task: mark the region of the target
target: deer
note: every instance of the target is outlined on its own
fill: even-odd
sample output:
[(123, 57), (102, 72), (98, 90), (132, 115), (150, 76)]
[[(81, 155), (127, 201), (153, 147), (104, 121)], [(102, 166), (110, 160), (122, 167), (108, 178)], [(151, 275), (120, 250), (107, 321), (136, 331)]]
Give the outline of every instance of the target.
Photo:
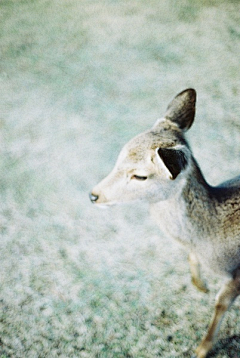
[(177, 95), (169, 104), (164, 116), (156, 121), (152, 128), (138, 135), (129, 141), (122, 149), (111, 173), (97, 185), (93, 189), (89, 196), (93, 204), (99, 207), (106, 207), (120, 203), (133, 201), (149, 203), (149, 211), (163, 233), (180, 242), (187, 251), (192, 283), (196, 288), (205, 293), (209, 291), (201, 272), (201, 267), (207, 268), (212, 275), (216, 275), (223, 280), (222, 287), (216, 296), (213, 316), (206, 334), (191, 358), (205, 358), (212, 349), (216, 339), (224, 315), (240, 293), (240, 176), (224, 182), (217, 186), (211, 186), (205, 179), (185, 137), (185, 132), (192, 126), (195, 116), (196, 92), (193, 88), (188, 88)]

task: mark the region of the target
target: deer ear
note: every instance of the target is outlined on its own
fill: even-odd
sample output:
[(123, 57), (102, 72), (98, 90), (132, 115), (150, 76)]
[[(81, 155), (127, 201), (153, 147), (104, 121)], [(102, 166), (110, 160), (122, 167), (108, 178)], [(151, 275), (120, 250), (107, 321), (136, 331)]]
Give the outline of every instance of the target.
[(160, 148), (156, 151), (162, 160), (164, 164), (170, 173), (171, 175), (171, 179), (174, 180), (179, 175), (182, 170), (186, 168), (187, 164), (187, 159), (185, 153), (181, 150), (165, 148)]
[(167, 109), (165, 116), (165, 118), (170, 120), (178, 125), (180, 129), (184, 130), (184, 131), (188, 130), (191, 126), (193, 122), (195, 114), (196, 92), (194, 89), (189, 88), (178, 94), (170, 103)]

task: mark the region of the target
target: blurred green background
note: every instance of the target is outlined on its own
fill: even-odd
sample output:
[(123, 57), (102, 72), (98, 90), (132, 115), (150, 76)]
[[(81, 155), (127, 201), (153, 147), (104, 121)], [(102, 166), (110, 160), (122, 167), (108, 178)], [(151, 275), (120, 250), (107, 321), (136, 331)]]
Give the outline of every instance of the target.
[[(194, 87), (198, 93), (196, 121), (188, 135), (194, 153), (208, 181), (213, 185), (239, 174), (240, 133), (239, 110), (239, 23), (240, 1), (154, 0), (110, 1), (80, 0), (0, 0), (0, 201), (0, 263), (0, 357), (51, 357), (116, 358), (189, 357), (204, 333), (212, 312), (215, 295), (222, 282), (206, 273), (212, 291), (208, 296), (198, 292), (191, 286), (186, 254), (160, 232), (149, 217), (147, 205), (131, 204), (102, 211), (98, 210), (89, 202), (88, 191), (112, 169), (120, 149), (130, 138), (151, 126), (164, 112), (171, 99), (179, 92), (188, 87)], [(225, 319), (219, 338), (211, 357), (240, 357), (240, 304), (238, 300)]]

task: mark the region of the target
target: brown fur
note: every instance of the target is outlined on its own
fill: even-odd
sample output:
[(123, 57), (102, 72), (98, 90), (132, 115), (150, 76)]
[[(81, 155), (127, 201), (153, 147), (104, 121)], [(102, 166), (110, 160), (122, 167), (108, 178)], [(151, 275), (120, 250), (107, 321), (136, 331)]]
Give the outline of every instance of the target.
[(216, 299), (215, 311), (207, 334), (196, 351), (196, 358), (205, 358), (212, 347), (221, 323), (224, 314), (240, 293), (240, 176), (215, 187), (211, 187), (205, 180), (193, 156), (184, 136), (184, 132), (190, 128), (194, 120), (196, 93), (193, 89), (188, 89), (176, 96), (167, 108), (167, 112), (164, 118), (157, 121), (152, 129), (135, 137), (125, 145), (112, 172), (92, 190), (91, 199), (97, 205), (108, 205), (137, 199), (149, 201), (150, 205), (150, 212), (163, 231), (184, 245), (189, 252), (189, 260), (192, 282), (200, 291), (208, 292), (207, 286), (201, 276), (200, 264), (213, 272), (227, 279), (227, 283), (221, 289)]

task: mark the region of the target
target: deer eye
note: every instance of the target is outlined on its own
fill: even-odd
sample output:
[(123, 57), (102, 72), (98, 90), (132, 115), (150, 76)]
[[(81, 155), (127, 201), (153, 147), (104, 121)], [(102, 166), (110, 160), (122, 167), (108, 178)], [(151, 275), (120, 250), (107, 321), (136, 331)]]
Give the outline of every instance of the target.
[(140, 181), (145, 181), (147, 178), (147, 176), (144, 176), (132, 175), (131, 179), (134, 179)]

